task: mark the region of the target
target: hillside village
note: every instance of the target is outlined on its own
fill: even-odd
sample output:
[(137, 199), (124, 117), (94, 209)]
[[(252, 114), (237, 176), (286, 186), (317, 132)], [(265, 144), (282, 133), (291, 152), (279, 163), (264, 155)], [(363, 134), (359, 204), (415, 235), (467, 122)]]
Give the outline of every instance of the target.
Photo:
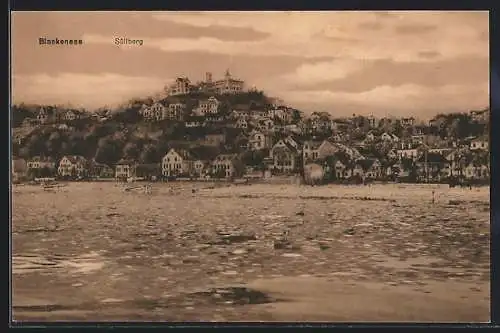
[(115, 109), (88, 110), (59, 106), (21, 104), (12, 106), (12, 173), (14, 182), (43, 177), (56, 177), (62, 179), (130, 178), (137, 177), (151, 180), (184, 178), (195, 179), (271, 178), (276, 176), (301, 175), (307, 178), (319, 174), (318, 182), (364, 182), (373, 180), (409, 182), (445, 182), (456, 179), (489, 184), (489, 108), (465, 113), (440, 114), (426, 123), (412, 117), (406, 118), (364, 116), (354, 114), (350, 117), (335, 117), (334, 112), (314, 112), (308, 116), (277, 98), (268, 97), (265, 93), (254, 88), (246, 90), (244, 81), (233, 77), (228, 70), (220, 80), (213, 80), (211, 73), (207, 73), (204, 82), (191, 83), (188, 77), (180, 77), (165, 88), (164, 96), (157, 98), (135, 99)]

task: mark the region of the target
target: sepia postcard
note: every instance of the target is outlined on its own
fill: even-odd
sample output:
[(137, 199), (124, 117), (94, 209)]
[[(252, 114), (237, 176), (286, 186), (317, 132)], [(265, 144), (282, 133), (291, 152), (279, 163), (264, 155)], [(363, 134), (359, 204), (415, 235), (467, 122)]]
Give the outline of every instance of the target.
[(11, 12), (11, 160), (12, 322), (98, 321), (181, 322), (489, 322), (490, 316), (489, 16), (487, 11), (442, 11), (174, 12), (17, 12)]

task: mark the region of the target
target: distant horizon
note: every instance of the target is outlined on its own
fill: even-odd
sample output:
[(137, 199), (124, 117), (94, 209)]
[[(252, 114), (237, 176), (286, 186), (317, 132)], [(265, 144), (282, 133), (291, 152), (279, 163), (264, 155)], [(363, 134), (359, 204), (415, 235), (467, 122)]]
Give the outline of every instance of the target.
[[(381, 118), (387, 116), (429, 119), (440, 113), (465, 113), (471, 110), (480, 110), (489, 107), (489, 16), (487, 11), (448, 12), (443, 11), (393, 12), (99, 12), (12, 12), (12, 104), (70, 105), (93, 110), (105, 107), (114, 108), (134, 98), (145, 98), (162, 92), (165, 85), (179, 76), (186, 76), (195, 82), (204, 78), (205, 72), (211, 72), (216, 81), (228, 69), (235, 77), (245, 81), (247, 87), (255, 87), (270, 96), (283, 99), (286, 104), (307, 114), (326, 111), (336, 117), (346, 117), (356, 114)], [(58, 39), (53, 45), (38, 42), (44, 40)]]

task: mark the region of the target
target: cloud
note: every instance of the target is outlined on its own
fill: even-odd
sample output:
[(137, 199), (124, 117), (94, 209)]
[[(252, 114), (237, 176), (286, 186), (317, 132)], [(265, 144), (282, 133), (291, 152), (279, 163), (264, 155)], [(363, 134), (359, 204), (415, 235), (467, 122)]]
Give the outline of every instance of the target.
[(431, 32), (436, 30), (437, 26), (432, 25), (412, 24), (403, 24), (395, 27), (395, 29), (396, 33), (403, 34), (422, 34)]
[(319, 85), (338, 79), (342, 79), (362, 69), (366, 62), (362, 60), (350, 59), (338, 59), (331, 61), (327, 61), (307, 63), (303, 64), (295, 69), (292, 73), (286, 74), (275, 79), (275, 81), (280, 81), (286, 86), (298, 87), (302, 86)]
[[(16, 95), (28, 99), (73, 99), (87, 102), (112, 101), (136, 94), (154, 92), (172, 77), (185, 74), (194, 81), (202, 79), (206, 70), (219, 77), (228, 67), (234, 75), (304, 109), (323, 108), (378, 110), (390, 108), (388, 104), (372, 95), (386, 96), (401, 112), (417, 112), (415, 105), (428, 109), (421, 101), (429, 103), (428, 108), (466, 107), (478, 98), (488, 100), (483, 89), (488, 83), (489, 29), (488, 12), (344, 12), (162, 12), (40, 13), (14, 13), (12, 34), (13, 72), (16, 77)], [(76, 49), (38, 47), (36, 41), (40, 35), (83, 38), (85, 45)], [(116, 36), (145, 40), (142, 47), (118, 47), (112, 43)], [(447, 92), (443, 87), (461, 87), (464, 97)], [(43, 85), (53, 87), (49, 92)]]
[(433, 51), (419, 51), (418, 54), (420, 57), (428, 59), (433, 59), (438, 57), (441, 55), (437, 52)]
[(345, 115), (351, 112), (362, 114), (371, 113), (377, 116), (383, 116), (390, 114), (397, 116), (411, 114), (420, 118), (425, 118), (433, 116), (438, 112), (449, 112), (466, 111), (472, 109), (486, 107), (488, 99), (488, 85), (481, 85), (474, 87), (455, 85), (444, 86), (439, 88), (426, 87), (410, 84), (395, 87), (387, 86), (380, 86), (371, 90), (360, 93), (340, 92), (335, 92), (327, 90), (305, 91), (301, 90), (300, 94), (291, 92), (287, 95), (287, 100), (291, 100), (298, 105), (311, 105), (310, 101), (314, 101), (313, 108), (319, 111), (325, 111)]
[(366, 22), (361, 22), (358, 26), (360, 29), (365, 30), (380, 30), (384, 27), (382, 23), (377, 21), (368, 21)]
[(14, 75), (12, 79), (12, 96), (14, 103), (19, 102), (31, 102), (55, 104), (62, 103), (70, 103), (74, 105), (79, 105), (87, 107), (96, 107), (104, 105), (115, 105), (134, 97), (148, 96), (153, 93), (161, 91), (164, 83), (163, 79), (148, 77), (131, 77), (107, 73), (103, 73), (99, 75), (91, 75), (68, 73), (57, 75), (22, 75), (18, 76)]
[(455, 85), (474, 86), (480, 84), (487, 84), (489, 80), (489, 60), (485, 57), (481, 58), (477, 57), (463, 57), (461, 58), (428, 62), (400, 62), (388, 60), (367, 61), (361, 66), (355, 63), (352, 63), (350, 72), (344, 77), (338, 77), (331, 80), (323, 80), (309, 84), (303, 84), (301, 88), (308, 89), (322, 89), (326, 88), (333, 91), (356, 92), (360, 93), (374, 89), (380, 86), (400, 86), (410, 84), (432, 88), (438, 88), (442, 86)]
[(13, 12), (12, 19), (14, 30), (23, 35), (30, 35), (35, 38), (44, 35), (50, 35), (64, 33), (72, 37), (88, 34), (101, 34), (119, 37), (124, 36), (131, 38), (138, 36), (154, 38), (194, 38), (202, 36), (231, 41), (249, 41), (267, 38), (267, 33), (256, 30), (252, 27), (228, 27), (219, 25), (215, 22), (207, 26), (195, 26), (178, 22), (154, 19), (151, 13), (147, 12), (94, 12), (90, 13), (68, 12)]

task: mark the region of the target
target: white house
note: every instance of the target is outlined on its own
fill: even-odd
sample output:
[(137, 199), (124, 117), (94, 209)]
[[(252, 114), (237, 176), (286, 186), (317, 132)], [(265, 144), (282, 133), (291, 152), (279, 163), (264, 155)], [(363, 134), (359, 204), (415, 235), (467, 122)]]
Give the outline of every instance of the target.
[(59, 175), (64, 177), (69, 176), (83, 176), (86, 171), (88, 171), (89, 162), (83, 156), (75, 155), (70, 155), (68, 156), (64, 156), (59, 163), (58, 170)]
[(473, 150), (487, 150), (489, 149), (489, 145), (487, 140), (479, 139), (475, 139), (470, 142), (470, 149)]
[(215, 114), (219, 112), (219, 107), (220, 103), (214, 96), (210, 97), (206, 100), (200, 102), (198, 107), (195, 111), (196, 114), (199, 115)]
[(182, 103), (173, 103), (168, 105), (168, 109), (165, 114), (164, 119), (174, 120), (178, 121), (182, 121), (183, 119), (184, 111), (186, 106)]
[(176, 176), (190, 174), (194, 163), (194, 159), (191, 154), (187, 151), (182, 149), (176, 149), (171, 148), (168, 152), (162, 159), (162, 174), (165, 176)]

